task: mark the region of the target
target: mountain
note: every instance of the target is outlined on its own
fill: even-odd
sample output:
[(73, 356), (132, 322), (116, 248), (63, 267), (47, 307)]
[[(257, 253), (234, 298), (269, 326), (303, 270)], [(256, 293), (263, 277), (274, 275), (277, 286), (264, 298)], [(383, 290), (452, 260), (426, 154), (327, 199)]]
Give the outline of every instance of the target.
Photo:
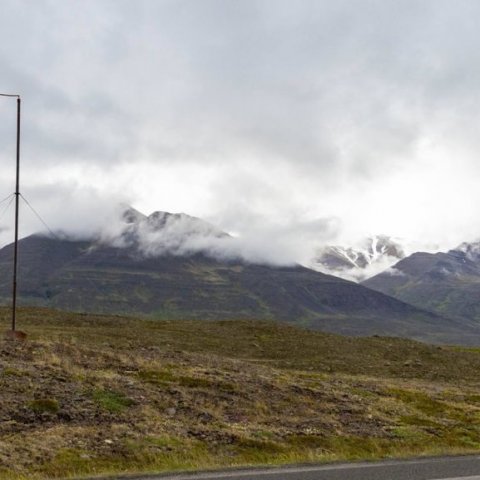
[(398, 262), (391, 268), (363, 282), (363, 285), (392, 296), (417, 306), (451, 317), (463, 318), (477, 322), (480, 322), (480, 242), (474, 243), (463, 243), (458, 247), (447, 252), (432, 253), (418, 252)]
[(364, 239), (357, 247), (333, 246), (327, 246), (319, 250), (310, 267), (321, 272), (336, 275), (350, 280), (361, 281), (377, 273), (394, 264), (400, 259), (405, 257), (404, 249), (398, 241), (386, 235), (378, 235)]
[(119, 209), (118, 216), (113, 218), (107, 227), (103, 228), (97, 239), (93, 238), (93, 246), (109, 245), (121, 248), (126, 247), (131, 247), (148, 256), (153, 256), (164, 253), (184, 254), (193, 251), (197, 251), (212, 245), (215, 240), (231, 238), (230, 236), (213, 225), (203, 220), (183, 213), (155, 212), (148, 217), (129, 206), (123, 206)]
[[(132, 209), (126, 209), (117, 219), (113, 219), (102, 234), (93, 239), (75, 239), (34, 235), (21, 240), (19, 246), (20, 255), (18, 292), (21, 304), (53, 307), (72, 311), (123, 314), (142, 314), (154, 318), (183, 319), (275, 319), (326, 331), (357, 335), (394, 335), (439, 342), (461, 342), (480, 343), (479, 332), (460, 323), (423, 310), (355, 283), (296, 265), (283, 267), (249, 263), (237, 258), (220, 254), (220, 247), (235, 240), (212, 225), (189, 215), (157, 212), (147, 217)], [(0, 250), (0, 300), (6, 305), (10, 299), (10, 284), (13, 247), (9, 245)]]

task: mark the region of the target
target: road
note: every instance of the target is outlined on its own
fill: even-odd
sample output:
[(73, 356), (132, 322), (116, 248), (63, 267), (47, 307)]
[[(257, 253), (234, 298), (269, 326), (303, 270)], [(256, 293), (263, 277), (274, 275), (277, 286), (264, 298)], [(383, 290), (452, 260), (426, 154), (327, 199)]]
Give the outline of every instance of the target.
[(389, 461), (370, 463), (333, 464), (320, 466), (306, 466), (241, 470), (237, 470), (191, 474), (165, 475), (154, 475), (139, 477), (124, 477), (130, 480), (264, 480), (441, 480), (480, 480), (480, 456), (466, 456), (464, 457), (448, 457), (417, 459), (402, 461)]

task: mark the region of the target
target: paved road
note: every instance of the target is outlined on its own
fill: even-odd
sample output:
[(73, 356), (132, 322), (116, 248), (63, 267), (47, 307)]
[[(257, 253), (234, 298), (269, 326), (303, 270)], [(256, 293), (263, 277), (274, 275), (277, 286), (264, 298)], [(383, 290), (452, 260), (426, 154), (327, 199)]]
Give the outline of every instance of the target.
[(150, 476), (142, 477), (126, 477), (132, 480), (266, 480), (441, 480), (480, 480), (480, 456), (466, 456), (464, 457), (449, 457), (368, 463), (335, 464), (320, 466), (306, 466), (279, 468), (243, 470), (189, 474)]

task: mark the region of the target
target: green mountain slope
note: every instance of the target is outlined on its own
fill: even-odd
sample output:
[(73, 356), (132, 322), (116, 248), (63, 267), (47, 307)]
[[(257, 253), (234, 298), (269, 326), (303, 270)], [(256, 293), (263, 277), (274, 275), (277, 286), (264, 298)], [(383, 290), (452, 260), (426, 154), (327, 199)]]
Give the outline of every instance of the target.
[(433, 311), (446, 316), (466, 319), (473, 323), (480, 323), (480, 257), (477, 252), (477, 244), (464, 244), (457, 249), (444, 253), (416, 253), (400, 261), (391, 269), (363, 282), (362, 285), (395, 297), (416, 306)]

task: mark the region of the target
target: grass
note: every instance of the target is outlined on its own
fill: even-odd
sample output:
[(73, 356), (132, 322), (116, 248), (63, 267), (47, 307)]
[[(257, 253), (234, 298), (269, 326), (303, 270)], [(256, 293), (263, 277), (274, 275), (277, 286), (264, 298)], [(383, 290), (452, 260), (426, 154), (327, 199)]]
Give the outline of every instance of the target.
[[(417, 342), (391, 338), (351, 338), (312, 332), (270, 322), (238, 321), (151, 321), (111, 316), (81, 315), (26, 307), (19, 312), (19, 327), (29, 334), (25, 343), (0, 342), (0, 480), (63, 478), (123, 473), (158, 472), (249, 465), (401, 457), (416, 455), (478, 452), (480, 448), (480, 351), (425, 345)], [(0, 310), (0, 324), (8, 327), (8, 312)]]
[(119, 413), (123, 411), (134, 404), (134, 401), (121, 393), (109, 390), (99, 390), (94, 391), (92, 395), (95, 402), (102, 408), (112, 413)]
[(39, 399), (29, 402), (28, 406), (33, 412), (40, 413), (57, 413), (59, 410), (59, 404), (57, 400), (48, 398)]

